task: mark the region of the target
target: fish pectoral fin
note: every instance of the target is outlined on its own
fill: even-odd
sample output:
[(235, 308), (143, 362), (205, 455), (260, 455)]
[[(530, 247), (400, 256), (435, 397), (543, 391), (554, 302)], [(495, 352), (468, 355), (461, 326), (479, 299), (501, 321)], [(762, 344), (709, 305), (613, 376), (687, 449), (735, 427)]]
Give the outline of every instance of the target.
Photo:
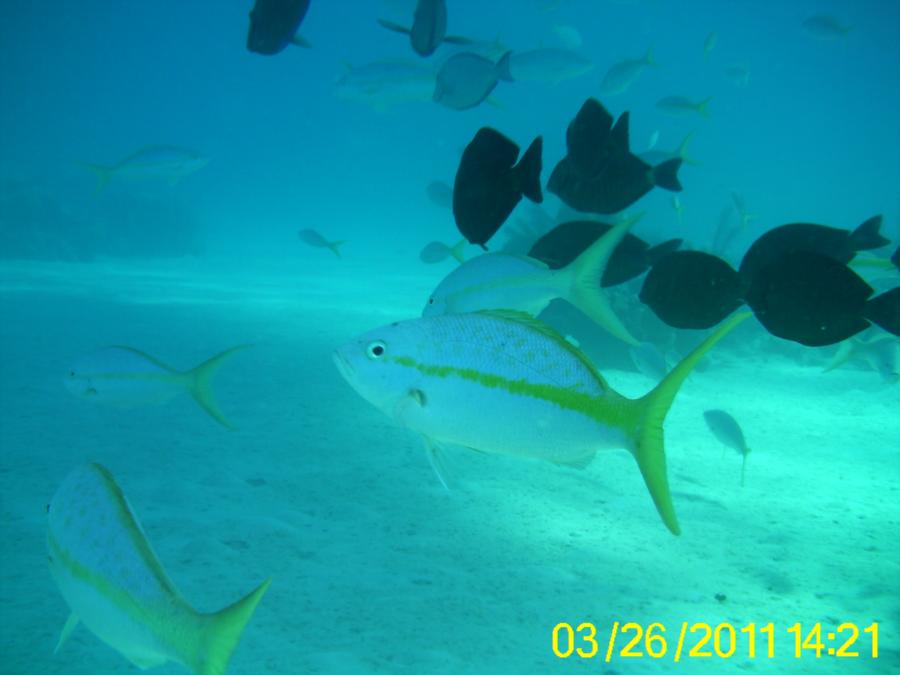
[(378, 23), (385, 28), (389, 30), (403, 34), (410, 35), (410, 29), (406, 27), (400, 25), (394, 22), (382, 19), (378, 19)]
[(447, 473), (443, 450), (440, 446), (427, 436), (423, 436), (426, 452), (429, 462), (437, 477), (446, 491), (451, 492), (445, 476)]
[(79, 618), (73, 611), (67, 619), (66, 623), (65, 623), (53, 653), (56, 654), (62, 647), (68, 639), (73, 631), (79, 623)]
[(590, 452), (590, 453), (578, 458), (560, 461), (555, 461), (554, 463), (560, 466), (564, 466), (580, 470), (586, 469), (596, 456), (596, 452)]

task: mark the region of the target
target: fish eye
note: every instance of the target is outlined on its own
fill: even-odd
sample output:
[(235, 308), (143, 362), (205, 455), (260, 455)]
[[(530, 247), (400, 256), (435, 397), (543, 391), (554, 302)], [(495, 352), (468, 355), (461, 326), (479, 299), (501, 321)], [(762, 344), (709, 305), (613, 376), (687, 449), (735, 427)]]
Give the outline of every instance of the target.
[(386, 350), (386, 345), (382, 340), (377, 340), (372, 342), (368, 345), (366, 350), (367, 356), (371, 359), (378, 359), (383, 356)]
[(428, 301), (429, 306), (434, 304), (434, 297), (430, 297)]

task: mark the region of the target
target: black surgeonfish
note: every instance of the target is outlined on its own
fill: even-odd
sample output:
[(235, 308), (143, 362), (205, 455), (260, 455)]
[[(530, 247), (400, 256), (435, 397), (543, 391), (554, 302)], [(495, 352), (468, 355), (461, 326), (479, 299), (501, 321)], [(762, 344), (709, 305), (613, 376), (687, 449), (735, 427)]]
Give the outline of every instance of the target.
[(486, 249), (485, 245), (505, 221), (524, 195), (533, 202), (540, 203), (543, 199), (540, 183), (542, 139), (538, 136), (528, 148), (518, 163), (519, 146), (492, 128), (482, 127), (464, 150), (456, 175), (453, 190), (453, 214), (459, 230), (470, 243), (477, 244)]
[(772, 261), (756, 273), (748, 286), (728, 263), (710, 254), (693, 251), (677, 251), (664, 258), (650, 269), (639, 297), (664, 322), (673, 327), (701, 329), (713, 327), (746, 301), (762, 325), (773, 335), (809, 346), (823, 346), (840, 342), (875, 324), (896, 335), (900, 335), (900, 287), (871, 299), (874, 290), (844, 263), (821, 253), (805, 251), (791, 251)]
[(804, 251), (821, 254), (844, 264), (849, 263), (858, 251), (876, 249), (890, 242), (878, 233), (883, 219), (880, 214), (863, 222), (856, 230), (852, 231), (820, 225), (803, 223), (783, 225), (768, 231), (758, 238), (745, 253), (739, 268), (739, 272), (745, 284), (749, 285), (762, 269), (785, 254), (797, 251)]
[(278, 54), (290, 44), (305, 47), (311, 46), (297, 32), (309, 8), (310, 0), (256, 0), (250, 14), (250, 21), (247, 42), (247, 49), (252, 52), (268, 55)]
[[(568, 265), (613, 226), (602, 222), (586, 220), (577, 220), (560, 224), (539, 238), (532, 246), (527, 255), (542, 261), (552, 269), (558, 269)], [(682, 239), (672, 239), (652, 247), (646, 242), (634, 235), (627, 233), (611, 255), (601, 279), (601, 287), (610, 287), (623, 283), (640, 275), (658, 261), (679, 248)]]
[(727, 262), (713, 255), (697, 251), (677, 251), (658, 261), (651, 269), (644, 281), (639, 297), (664, 323), (675, 328), (690, 329), (708, 328), (716, 325), (743, 304), (743, 293), (739, 275)]
[(813, 252), (799, 250), (787, 253), (765, 267), (755, 278), (746, 295), (746, 300), (758, 319), (771, 334), (809, 346), (820, 346), (834, 344), (849, 338), (867, 328), (874, 322), (889, 332), (900, 335), (900, 286), (871, 300), (874, 289), (846, 265), (831, 257)]
[(677, 175), (682, 162), (680, 158), (670, 159), (654, 167), (646, 163), (630, 151), (629, 132), (629, 113), (623, 113), (614, 125), (612, 117), (596, 99), (588, 99), (568, 127), (566, 137), (568, 153), (555, 167), (548, 182), (547, 189), (558, 196), (569, 206), (580, 211), (602, 214), (616, 213), (628, 207), (657, 186), (672, 191), (682, 191)]
[(409, 35), (411, 45), (414, 51), (421, 56), (426, 57), (435, 52), (442, 42), (457, 44), (469, 44), (473, 41), (463, 37), (446, 35), (447, 21), (447, 10), (445, 0), (418, 0), (414, 14), (412, 27), (408, 28), (387, 20), (379, 19), (379, 23), (384, 27), (393, 31)]

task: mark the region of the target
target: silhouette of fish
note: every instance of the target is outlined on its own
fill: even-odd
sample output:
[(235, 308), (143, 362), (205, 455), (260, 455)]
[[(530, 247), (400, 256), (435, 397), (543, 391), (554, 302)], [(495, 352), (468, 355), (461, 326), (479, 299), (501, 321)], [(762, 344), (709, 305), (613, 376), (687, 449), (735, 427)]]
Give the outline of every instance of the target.
[(509, 62), (511, 52), (507, 52), (496, 63), (480, 55), (470, 52), (463, 52), (450, 57), (442, 66), (437, 75), (433, 96), (433, 100), (441, 105), (457, 110), (464, 110), (478, 106), (490, 95), (500, 80), (512, 81)]
[[(546, 263), (552, 270), (565, 267), (614, 226), (602, 222), (586, 220), (577, 220), (560, 224), (537, 240), (526, 255)], [(601, 279), (601, 286), (608, 287), (623, 283), (642, 274), (659, 260), (678, 249), (682, 242), (682, 239), (672, 239), (652, 247), (646, 242), (632, 234), (628, 233), (614, 250)]]
[(409, 35), (411, 45), (414, 51), (421, 56), (426, 57), (432, 54), (444, 42), (456, 44), (471, 44), (472, 40), (458, 36), (446, 35), (447, 23), (447, 9), (445, 0), (418, 0), (414, 14), (412, 26), (410, 28), (382, 19), (377, 20), (381, 25), (391, 31)]
[(596, 99), (588, 99), (567, 129), (567, 143), (568, 153), (554, 168), (547, 185), (547, 190), (558, 196), (569, 206), (579, 211), (606, 214), (616, 213), (628, 207), (657, 186), (673, 191), (682, 190), (677, 176), (682, 160), (678, 158), (668, 160), (654, 167), (629, 151), (629, 113), (623, 113), (613, 126), (611, 116)]
[(883, 220), (881, 214), (864, 221), (856, 230), (852, 231), (820, 225), (803, 223), (782, 225), (766, 232), (755, 241), (746, 252), (740, 265), (739, 272), (745, 284), (749, 285), (762, 269), (785, 254), (795, 251), (806, 251), (823, 255), (845, 264), (850, 262), (858, 251), (876, 249), (890, 242), (878, 233)]
[(486, 249), (485, 245), (505, 221), (524, 195), (533, 202), (540, 203), (543, 199), (540, 182), (542, 139), (537, 136), (517, 164), (519, 146), (492, 128), (482, 127), (464, 150), (456, 175), (453, 190), (453, 213), (459, 231), (471, 243), (480, 245)]
[(250, 21), (247, 42), (247, 49), (252, 52), (267, 55), (278, 54), (290, 44), (305, 47), (310, 47), (309, 43), (297, 34), (299, 28), (309, 8), (310, 0), (256, 0), (250, 14)]
[(874, 323), (894, 335), (900, 335), (900, 286), (873, 298), (874, 289), (846, 265), (835, 259), (819, 253), (799, 250), (786, 253), (763, 268), (746, 284), (728, 263), (712, 255), (695, 251), (676, 251), (659, 262), (649, 271), (639, 297), (664, 323), (677, 328), (708, 328), (717, 324), (746, 301), (764, 328), (773, 335), (809, 346), (821, 346), (838, 343), (864, 330)]
[(741, 484), (743, 488), (745, 481), (746, 460), (750, 451), (741, 428), (733, 416), (723, 410), (714, 409), (705, 411), (703, 415), (709, 429), (720, 443), (731, 448), (742, 456)]

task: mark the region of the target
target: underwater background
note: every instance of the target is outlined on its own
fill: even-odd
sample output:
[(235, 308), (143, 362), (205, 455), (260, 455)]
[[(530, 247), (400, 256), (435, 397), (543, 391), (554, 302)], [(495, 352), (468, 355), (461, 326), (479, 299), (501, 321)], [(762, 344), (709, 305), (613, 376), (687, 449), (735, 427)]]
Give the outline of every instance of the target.
[[(403, 673), (900, 672), (900, 387), (861, 361), (823, 372), (839, 348), (808, 348), (772, 337), (750, 319), (719, 345), (683, 386), (665, 423), (669, 475), (684, 534), (675, 538), (661, 526), (633, 460), (623, 451), (603, 453), (585, 470), (452, 448), (450, 493), (435, 478), (416, 435), (397, 426), (349, 388), (331, 362), (332, 349), (379, 325), (419, 316), (429, 294), (456, 262), (423, 263), (418, 254), (427, 242), (459, 240), (451, 211), (428, 198), (430, 181), (452, 184), (461, 152), (480, 126), (493, 126), (521, 146), (544, 137), (544, 175), (565, 152), (565, 127), (587, 97), (598, 97), (614, 115), (630, 110), (633, 148), (676, 148), (692, 132), (676, 210), (671, 193), (655, 190), (630, 209), (646, 212), (632, 231), (652, 243), (681, 236), (686, 247), (709, 251), (719, 224), (753, 214), (723, 255), (735, 264), (752, 240), (776, 225), (803, 221), (850, 229), (879, 213), (893, 252), (900, 237), (900, 8), (897, 2), (673, 2), (669, 0), (449, 1), (449, 32), (516, 50), (555, 46), (578, 51), (594, 68), (558, 82), (501, 82), (485, 104), (453, 111), (424, 98), (385, 105), (341, 83), (350, 71), (378, 61), (433, 67), (459, 47), (444, 45), (428, 60), (415, 56), (406, 38), (379, 27), (377, 18), (408, 22), (414, 2), (313, 2), (299, 32), (313, 45), (266, 57), (245, 49), (250, 2), (4, 4), (0, 13), (0, 428), (0, 675), (129, 673), (138, 670), (81, 626), (57, 655), (52, 652), (69, 611), (47, 570), (46, 505), (71, 469), (97, 461), (113, 472), (170, 577), (194, 606), (209, 612), (232, 602), (270, 576), (273, 580), (233, 655), (231, 673)], [(66, 391), (65, 376), (80, 357), (108, 345), (129, 345), (182, 371), (241, 343), (254, 345), (225, 364), (214, 385), (233, 430), (225, 429), (185, 394), (157, 406), (105, 407)], [(732, 658), (590, 659), (556, 657), (550, 635), (559, 622), (596, 624), (602, 647), (614, 622), (663, 623), (672, 638), (681, 622), (776, 625), (776, 656), (748, 658), (744, 642)], [(618, 345), (570, 307), (555, 302), (545, 320), (574, 337), (617, 391), (636, 398), (655, 385)], [(112, 165), (142, 148), (159, 145), (191, 149), (209, 164), (178, 179), (114, 176), (101, 191), (86, 163)], [(868, 657), (869, 637), (859, 636), (859, 657), (794, 656), (790, 625), (865, 626), (879, 622), (879, 659)], [(636, 334), (683, 356), (704, 333), (669, 329), (637, 302), (639, 279), (616, 289), (616, 309)], [(490, 245), (494, 251), (514, 232), (542, 232), (555, 224), (560, 201), (548, 194), (540, 207), (523, 202)], [(702, 412), (725, 409), (739, 421), (751, 450), (742, 487), (740, 457), (709, 432)], [(610, 66), (651, 49), (655, 60), (623, 93), (602, 96), (599, 83)], [(655, 103), (670, 94), (710, 100), (709, 115), (668, 116)], [(340, 257), (297, 238), (303, 228), (344, 243)], [(839, 17), (846, 35), (803, 27), (814, 15)], [(897, 286), (897, 270), (860, 271), (877, 289)], [(158, 673), (185, 672), (168, 663)]]

